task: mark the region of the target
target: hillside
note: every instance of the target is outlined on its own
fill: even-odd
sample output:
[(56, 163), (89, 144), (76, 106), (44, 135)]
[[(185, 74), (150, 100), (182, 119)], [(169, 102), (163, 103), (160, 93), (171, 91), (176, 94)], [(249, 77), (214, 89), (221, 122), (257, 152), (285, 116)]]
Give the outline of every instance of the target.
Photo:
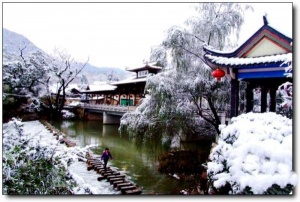
[[(3, 60), (10, 60), (10, 58), (14, 58), (19, 57), (20, 53), (20, 50), (24, 49), (23, 50), (23, 54), (25, 58), (27, 54), (31, 52), (35, 52), (39, 51), (50, 57), (49, 55), (39, 48), (27, 38), (26, 37), (22, 35), (8, 30), (4, 28), (3, 29)], [(113, 74), (116, 79), (121, 80), (129, 76), (131, 74), (130, 73), (126, 71), (116, 67), (97, 67), (90, 64), (87, 64), (86, 66), (80, 74), (84, 74), (87, 78), (89, 83), (91, 84), (95, 81), (107, 81), (107, 78), (109, 74)], [(80, 82), (80, 78), (76, 78), (73, 83), (78, 83)]]

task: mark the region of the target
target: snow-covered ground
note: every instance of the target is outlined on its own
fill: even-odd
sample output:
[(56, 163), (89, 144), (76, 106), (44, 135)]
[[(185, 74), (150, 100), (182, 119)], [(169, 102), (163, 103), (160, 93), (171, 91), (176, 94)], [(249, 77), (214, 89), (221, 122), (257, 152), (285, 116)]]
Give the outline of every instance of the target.
[[(30, 140), (29, 147), (41, 147), (46, 148), (45, 153), (51, 155), (51, 151), (55, 150), (55, 156), (63, 157), (64, 166), (67, 167), (69, 173), (76, 182), (79, 185), (73, 189), (75, 194), (95, 194), (106, 195), (119, 194), (119, 191), (115, 191), (110, 183), (105, 181), (98, 181), (97, 178), (99, 175), (93, 170), (87, 172), (87, 163), (80, 161), (78, 161), (79, 157), (84, 156), (89, 149), (98, 145), (91, 145), (87, 147), (81, 147), (77, 146), (73, 147), (68, 147), (64, 144), (59, 144), (52, 132), (49, 132), (41, 122), (37, 121), (22, 122), (20, 121), (11, 121), (11, 122), (3, 124), (3, 145), (4, 149), (3, 151), (5, 154), (5, 149), (10, 147), (15, 144), (19, 141), (21, 142), (18, 138), (18, 133), (14, 124), (15, 123), (23, 127), (23, 135), (20, 137), (24, 140)], [(67, 162), (73, 162), (68, 167)]]
[(94, 195), (99, 194), (105, 194), (109, 195), (114, 194), (120, 194), (120, 191), (115, 191), (110, 183), (104, 180), (105, 181), (96, 181), (99, 176), (94, 170), (88, 171), (87, 172), (87, 167), (86, 163), (77, 161), (77, 162), (72, 163), (69, 167), (69, 171), (71, 174), (73, 178), (79, 185), (79, 191), (75, 192), (78, 194), (85, 194), (85, 192), (82, 188), (91, 190), (91, 191)]

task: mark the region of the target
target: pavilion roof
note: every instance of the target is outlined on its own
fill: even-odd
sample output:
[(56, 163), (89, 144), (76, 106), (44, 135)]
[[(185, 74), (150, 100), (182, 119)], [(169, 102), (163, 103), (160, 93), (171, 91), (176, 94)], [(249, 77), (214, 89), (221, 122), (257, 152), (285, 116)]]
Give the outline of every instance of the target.
[(235, 67), (247, 65), (251, 65), (260, 64), (283, 62), (288, 61), (292, 61), (292, 53), (285, 53), (287, 54), (282, 54), (266, 56), (256, 57), (250, 58), (246, 58), (232, 57), (230, 58), (221, 56), (207, 55), (203, 56), (206, 58), (212, 63), (216, 65), (226, 66)]
[(117, 85), (115, 86), (125, 84), (137, 83), (146, 82), (147, 78), (148, 77), (138, 78), (134, 77), (130, 77), (130, 78), (119, 81), (113, 82), (112, 81), (111, 85)]
[(110, 84), (105, 83), (105, 84), (89, 85), (90, 90), (83, 90), (79, 92), (84, 93), (91, 93), (96, 92), (109, 91), (113, 91), (118, 87)]
[(269, 39), (280, 46), (288, 52), (292, 52), (292, 48), (291, 43), (292, 43), (292, 39), (284, 35), (273, 28), (267, 24), (265, 24), (257, 31), (247, 40), (240, 46), (234, 50), (228, 51), (223, 51), (217, 50), (212, 47), (208, 45), (204, 45), (203, 49), (205, 53), (205, 54), (209, 55), (225, 57), (229, 58), (234, 57), (239, 57), (239, 58), (243, 57), (254, 47), (262, 40), (265, 38)]
[(136, 72), (142, 70), (160, 70), (163, 68), (158, 66), (157, 66), (153, 64), (146, 63), (145, 66), (138, 67), (132, 68), (126, 68), (126, 71)]

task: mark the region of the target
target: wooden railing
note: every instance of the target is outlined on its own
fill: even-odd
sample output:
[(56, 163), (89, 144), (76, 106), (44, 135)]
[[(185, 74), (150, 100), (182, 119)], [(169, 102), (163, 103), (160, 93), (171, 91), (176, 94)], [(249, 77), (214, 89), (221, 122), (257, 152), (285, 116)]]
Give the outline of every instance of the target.
[(128, 112), (133, 111), (136, 109), (136, 106), (130, 106), (114, 105), (97, 104), (89, 104), (85, 103), (80, 105), (84, 108), (91, 109), (97, 109), (105, 111), (124, 112)]

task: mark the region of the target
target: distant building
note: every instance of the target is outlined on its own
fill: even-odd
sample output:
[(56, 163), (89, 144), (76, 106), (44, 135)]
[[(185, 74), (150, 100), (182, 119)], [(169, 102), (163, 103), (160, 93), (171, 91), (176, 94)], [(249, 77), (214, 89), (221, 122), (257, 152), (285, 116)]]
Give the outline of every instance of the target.
[(145, 95), (145, 87), (148, 76), (151, 76), (156, 74), (162, 70), (162, 68), (157, 66), (146, 63), (146, 65), (141, 67), (133, 68), (126, 68), (127, 71), (134, 72), (136, 75), (130, 78), (124, 80), (108, 83), (91, 86), (89, 90), (82, 90), (81, 93), (83, 96), (82, 102), (86, 102), (92, 104), (104, 104), (113, 105), (134, 106), (138, 106), (141, 100)]

